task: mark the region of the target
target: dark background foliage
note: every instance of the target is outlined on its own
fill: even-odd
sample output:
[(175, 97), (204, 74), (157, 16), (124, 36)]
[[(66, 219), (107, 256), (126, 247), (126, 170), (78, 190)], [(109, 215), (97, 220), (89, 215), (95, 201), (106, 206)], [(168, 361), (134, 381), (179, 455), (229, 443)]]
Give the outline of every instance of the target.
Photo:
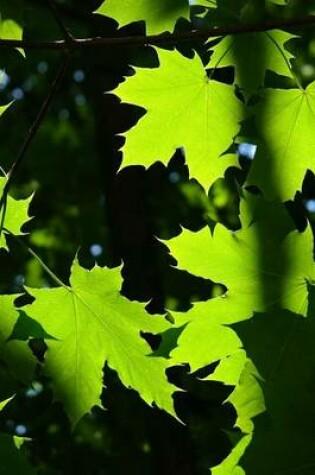
[[(146, 170), (142, 166), (127, 167), (118, 172), (122, 159), (120, 149), (124, 139), (118, 135), (131, 127), (145, 113), (142, 109), (123, 104), (110, 92), (127, 76), (133, 74), (132, 66), (158, 66), (156, 52), (150, 47), (103, 48), (88, 53), (84, 51), (75, 53), (64, 81), (13, 183), (12, 192), (16, 197), (24, 197), (36, 191), (31, 208), (33, 219), (24, 229), (31, 236), (25, 240), (63, 281), (67, 281), (72, 260), (78, 249), (81, 264), (91, 268), (96, 261), (99, 265), (117, 266), (123, 263), (123, 294), (129, 298), (146, 302), (149, 313), (164, 313), (166, 308), (186, 311), (193, 301), (210, 298), (217, 289), (212, 282), (197, 278), (177, 269), (165, 246), (159, 241), (179, 234), (182, 226), (195, 231), (218, 220), (233, 230), (239, 227), (238, 209), (239, 193), (248, 165), (245, 157), (240, 156), (242, 171), (230, 170), (206, 192), (190, 178), (183, 150), (177, 150), (167, 167), (158, 162)], [(107, 368), (102, 399), (105, 410), (98, 408), (84, 417), (73, 433), (60, 404), (53, 402), (50, 381), (40, 377), (29, 388), (20, 384), (17, 398), (0, 416), (0, 430), (32, 438), (23, 449), (40, 474), (140, 474), (147, 475), (175, 473), (201, 475), (209, 473), (209, 467), (218, 463), (230, 452), (231, 438), (237, 438), (234, 408), (222, 403), (233, 389), (199, 379), (214, 368), (190, 375), (188, 366), (169, 371), (169, 379), (187, 391), (175, 395), (177, 413), (186, 425), (181, 424), (162, 412), (145, 405), (135, 393), (123, 387), (115, 373)], [(0, 164), (5, 170), (9, 169), (58, 69), (63, 54), (57, 52), (27, 51), (25, 59), (17, 50), (2, 49), (0, 59), (0, 69), (6, 72), (6, 80), (0, 91), (0, 104), (16, 100), (0, 120)], [(141, 21), (118, 30), (116, 21), (90, 13), (102, 2), (90, 0), (60, 1), (60, 12), (75, 37), (138, 35), (145, 33)], [(11, 254), (0, 251), (0, 287), (2, 292), (22, 292), (24, 284), (31, 286), (52, 285), (49, 277), (19, 243), (10, 239)], [(54, 39), (62, 37), (45, 1), (1, 0), (1, 15), (23, 22), (25, 39)], [(315, 33), (309, 29), (301, 32), (303, 38), (291, 45), (297, 57), (294, 67), (304, 82), (315, 78)], [(303, 189), (288, 206), (300, 227), (305, 226), (306, 218), (313, 220), (313, 216), (305, 207), (305, 200), (315, 199), (314, 176), (308, 172)], [(191, 56), (195, 48), (206, 61), (209, 55), (204, 44), (186, 44), (177, 46), (184, 55)], [(42, 359), (46, 346), (39, 335), (34, 335), (29, 346)], [(291, 14), (305, 13), (312, 2), (292, 1)], [(189, 31), (193, 24), (182, 19), (175, 28)], [(159, 347), (159, 340), (146, 335), (153, 348)], [(6, 367), (0, 366), (1, 380), (6, 381)], [(225, 80), (230, 81), (231, 71), (226, 71)], [(283, 14), (280, 7), (274, 13)]]

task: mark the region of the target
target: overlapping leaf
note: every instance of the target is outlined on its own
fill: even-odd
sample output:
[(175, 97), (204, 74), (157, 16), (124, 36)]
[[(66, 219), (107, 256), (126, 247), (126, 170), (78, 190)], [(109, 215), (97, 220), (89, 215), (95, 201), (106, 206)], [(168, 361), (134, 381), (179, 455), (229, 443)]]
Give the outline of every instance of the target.
[(99, 8), (96, 12), (113, 18), (118, 21), (121, 26), (137, 21), (143, 20), (146, 22), (147, 34), (156, 34), (168, 31), (173, 31), (176, 22), (180, 17), (189, 18), (189, 5), (188, 0), (159, 0), (158, 2), (154, 0), (142, 0), (137, 2), (133, 2), (130, 0), (126, 0), (122, 3), (115, 0), (106, 0)]
[[(250, 317), (254, 311), (263, 311), (277, 305), (303, 315), (307, 313), (307, 282), (313, 281), (315, 274), (315, 268), (312, 258), (312, 235), (309, 229), (303, 235), (295, 231), (289, 232), (292, 227), (291, 221), (284, 207), (273, 204), (268, 207), (268, 213), (262, 214), (255, 222), (237, 232), (232, 232), (220, 225), (216, 226), (213, 237), (207, 227), (197, 233), (184, 230), (180, 236), (168, 243), (173, 254), (179, 262), (179, 266), (198, 276), (211, 279), (224, 284), (229, 289), (225, 295), (211, 300), (217, 322), (231, 323)], [(255, 213), (263, 211), (264, 203), (260, 198), (247, 198), (253, 202), (253, 208), (258, 200)], [(274, 231), (270, 233), (271, 223)]]
[(235, 78), (235, 82), (241, 87), (246, 97), (257, 91), (257, 89), (263, 85), (266, 70), (271, 70), (277, 74), (291, 77), (290, 59), (294, 56), (285, 49), (285, 43), (295, 36), (281, 30), (277, 30), (269, 32), (255, 33), (231, 36), (227, 36), (220, 41), (214, 48), (214, 52), (211, 58), (212, 63), (218, 66), (234, 66), (236, 71)]
[(264, 89), (261, 101), (254, 110), (257, 127), (259, 135), (257, 153), (251, 168), (248, 179), (248, 184), (254, 184), (262, 189), (268, 199), (279, 198), (283, 200), (293, 199), (296, 191), (300, 189), (306, 170), (314, 168), (315, 145), (314, 138), (315, 116), (315, 82), (312, 82), (305, 90), (301, 89), (284, 90), (276, 89)]
[(282, 473), (299, 473), (307, 475), (313, 473), (315, 464), (314, 446), (315, 442), (314, 425), (315, 412), (314, 403), (314, 376), (315, 358), (314, 354), (315, 334), (314, 309), (314, 291), (312, 286), (310, 294), (310, 310), (307, 318), (284, 311), (280, 311), (276, 313), (258, 314), (248, 323), (243, 322), (235, 326), (250, 356), (264, 380), (263, 387), (267, 411), (255, 420), (255, 429), (252, 442), (245, 454), (241, 464), (248, 474), (254, 473), (258, 475)]
[[(26, 199), (18, 200), (14, 199), (9, 195), (7, 198), (7, 202), (6, 206), (3, 206), (1, 210), (0, 217), (4, 212), (3, 228), (7, 229), (11, 233), (17, 235), (22, 234), (21, 228), (30, 218), (28, 214), (28, 210), (30, 202), (31, 202), (32, 196)], [(6, 181), (6, 177), (0, 177), (0, 198), (2, 196)], [(2, 229), (0, 240), (0, 248), (7, 248), (5, 240), (5, 233)]]
[(142, 304), (129, 301), (118, 293), (121, 283), (120, 270), (95, 267), (90, 271), (81, 268), (78, 263), (74, 261), (71, 277), (71, 287), (63, 287), (52, 289), (27, 289), (36, 300), (32, 305), (25, 307), (25, 311), (42, 325), (46, 331), (56, 339), (47, 341), (48, 351), (46, 358), (46, 370), (53, 379), (56, 398), (61, 400), (73, 424), (77, 422), (83, 414), (87, 412), (95, 405), (99, 405), (102, 388), (102, 370), (106, 361), (111, 368), (116, 370), (122, 382), (128, 387), (134, 388), (149, 405), (155, 402), (157, 406), (175, 415), (173, 407), (172, 393), (175, 388), (167, 382), (165, 371), (168, 362), (165, 358), (151, 356), (150, 346), (139, 336), (141, 331), (156, 333), (164, 330), (169, 326), (162, 317), (147, 316)]
[(220, 157), (230, 146), (239, 129), (239, 122), (242, 116), (242, 104), (236, 97), (232, 86), (208, 79), (200, 58), (196, 55), (193, 59), (187, 59), (178, 53), (159, 50), (160, 65), (159, 69), (137, 69), (136, 75), (128, 79), (115, 91), (123, 101), (144, 107), (147, 111), (146, 115), (142, 118), (136, 126), (126, 133), (126, 144), (124, 148), (124, 165), (141, 164), (148, 166), (157, 160), (167, 163), (177, 147), (185, 147), (186, 154), (191, 176), (197, 179), (203, 186), (208, 187), (215, 178), (219, 177), (230, 164), (235, 163), (235, 158), (227, 157)]
[[(177, 238), (171, 241), (169, 245), (181, 267), (199, 276), (212, 279), (225, 284), (228, 289), (226, 294), (194, 307), (182, 319), (186, 325), (178, 340), (178, 347), (172, 351), (171, 355), (176, 362), (183, 361), (189, 363), (193, 371), (215, 361), (220, 362), (209, 379), (237, 386), (228, 400), (235, 406), (238, 415), (237, 424), (245, 435), (236, 446), (228, 458), (219, 466), (214, 468), (214, 473), (221, 474), (244, 473), (238, 465), (238, 461), (251, 441), (253, 430), (252, 418), (264, 411), (264, 400), (258, 379), (266, 380), (267, 375), (263, 356), (268, 339), (264, 340), (258, 358), (255, 352), (255, 342), (260, 338), (257, 332), (249, 341), (253, 346), (247, 346), (247, 339), (243, 337), (244, 332), (233, 333), (233, 329), (226, 326), (244, 320), (243, 324), (237, 323), (236, 328), (246, 328), (250, 337), (252, 325), (247, 319), (257, 311), (271, 312), (276, 326), (283, 308), (291, 310), (300, 316), (287, 321), (288, 329), (297, 318), (303, 320), (301, 315), (306, 316), (308, 312), (309, 287), (315, 278), (315, 267), (312, 254), (313, 243), (311, 229), (302, 234), (292, 231), (292, 225), (284, 207), (280, 205), (267, 204), (261, 198), (248, 197), (246, 202), (242, 204), (243, 229), (235, 234), (218, 225), (212, 237), (207, 229), (197, 233), (185, 231)], [(281, 338), (274, 343), (279, 353), (270, 357), (276, 366), (282, 357), (288, 335), (284, 332)], [(256, 457), (262, 457), (269, 449), (269, 431), (262, 425), (262, 431), (266, 447), (257, 449)], [(268, 459), (264, 464), (265, 470), (257, 473), (276, 473), (275, 466), (280, 469), (280, 465), (274, 465)], [(280, 441), (278, 430), (285, 430), (285, 418), (283, 410), (281, 424), (275, 423), (275, 431)], [(269, 319), (261, 314), (261, 325), (270, 326)], [(252, 470), (261, 462), (256, 460), (249, 462)], [(246, 351), (254, 364), (246, 360), (243, 344)], [(283, 398), (288, 386), (281, 394)], [(251, 214), (255, 215), (255, 220), (251, 219)], [(274, 225), (270, 234), (270, 224)]]
[(171, 364), (189, 363), (191, 372), (213, 363), (219, 362), (215, 370), (207, 379), (223, 383), (223, 384), (236, 386), (227, 400), (235, 407), (238, 417), (235, 425), (243, 432), (244, 436), (237, 444), (227, 459), (218, 466), (212, 469), (212, 473), (219, 475), (234, 473), (239, 461), (251, 439), (253, 430), (252, 418), (264, 411), (264, 401), (261, 388), (258, 382), (258, 375), (251, 362), (247, 360), (246, 354), (242, 347), (241, 341), (234, 330), (225, 325), (217, 319), (217, 315), (213, 310), (213, 300), (207, 302), (199, 304), (185, 314), (184, 313), (171, 312), (176, 324), (183, 328), (177, 342), (177, 347), (170, 352)]
[[(224, 360), (220, 363), (211, 379), (224, 382), (228, 384), (234, 384), (236, 387), (227, 400), (235, 407), (238, 417), (235, 425), (241, 429), (244, 435), (236, 444), (227, 458), (217, 466), (212, 468), (211, 473), (214, 475), (246, 475), (239, 463), (241, 458), (252, 441), (254, 427), (252, 419), (265, 411), (265, 404), (262, 389), (258, 380), (259, 376), (251, 360), (246, 360), (244, 367), (242, 359), (245, 357), (238, 357), (241, 355), (235, 355), (228, 364), (229, 367), (228, 378), (225, 374), (227, 367)], [(239, 362), (243, 371), (240, 372)]]

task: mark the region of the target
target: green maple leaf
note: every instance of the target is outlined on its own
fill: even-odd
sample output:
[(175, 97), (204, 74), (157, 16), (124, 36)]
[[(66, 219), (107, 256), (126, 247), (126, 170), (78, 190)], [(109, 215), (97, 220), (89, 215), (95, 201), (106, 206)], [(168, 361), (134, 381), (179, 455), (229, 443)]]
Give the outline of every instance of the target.
[(161, 0), (157, 1), (153, 0), (141, 0), (137, 2), (126, 0), (122, 3), (115, 0), (106, 0), (99, 8), (96, 13), (103, 14), (118, 21), (121, 26), (137, 21), (143, 20), (146, 22), (147, 34), (156, 34), (168, 31), (173, 31), (177, 19), (181, 17), (185, 18), (189, 18), (189, 5), (188, 0)]
[(234, 385), (235, 388), (226, 401), (231, 403), (235, 407), (237, 414), (236, 426), (243, 432), (244, 436), (236, 445), (229, 456), (218, 466), (212, 468), (212, 473), (218, 475), (232, 474), (238, 465), (240, 459), (251, 440), (253, 429), (252, 419), (259, 414), (264, 411), (264, 400), (258, 380), (259, 376), (252, 364), (247, 358), (246, 354), (242, 347), (242, 342), (234, 330), (226, 325), (218, 318), (213, 308), (213, 300), (196, 305), (186, 313), (171, 312), (175, 321), (175, 325), (183, 328), (177, 340), (177, 347), (170, 352), (170, 363), (175, 365), (188, 363), (192, 372), (215, 362), (219, 362), (213, 373), (205, 379), (220, 382), (227, 385)]
[(258, 90), (257, 89), (263, 85), (266, 70), (271, 70), (280, 75), (288, 76), (292, 77), (289, 60), (294, 56), (285, 50), (284, 44), (295, 36), (280, 30), (276, 30), (270, 32), (254, 33), (231, 36), (227, 36), (220, 41), (220, 43), (213, 48), (214, 51), (210, 61), (218, 66), (229, 66), (233, 65), (235, 68), (235, 81), (243, 90), (246, 98)]
[(141, 331), (156, 333), (164, 330), (169, 326), (164, 319), (147, 315), (142, 304), (129, 301), (119, 293), (121, 278), (119, 269), (108, 269), (95, 267), (90, 271), (83, 269), (76, 260), (72, 266), (71, 287), (62, 287), (51, 289), (27, 289), (36, 300), (33, 304), (25, 307), (25, 311), (42, 325), (46, 331), (57, 340), (47, 340), (48, 350), (45, 361), (46, 372), (53, 378), (56, 398), (62, 401), (73, 425), (95, 405), (99, 405), (102, 388), (102, 369), (106, 361), (111, 368), (116, 370), (123, 384), (136, 390), (149, 405), (155, 402), (157, 406), (174, 415), (172, 395), (174, 387), (167, 382), (165, 372), (167, 359), (151, 356), (150, 346), (139, 336)]
[[(213, 468), (213, 473), (220, 475), (244, 473), (238, 464), (246, 449), (257, 432), (256, 423), (254, 433), (252, 419), (264, 411), (265, 406), (260, 379), (265, 381), (266, 373), (261, 365), (268, 338), (261, 347), (260, 360), (250, 351), (242, 332), (237, 329), (243, 325), (251, 333), (251, 320), (247, 320), (257, 311), (271, 311), (275, 321), (283, 311), (282, 307), (305, 316), (309, 311), (309, 287), (315, 276), (315, 266), (313, 262), (313, 242), (311, 229), (302, 234), (292, 231), (292, 224), (283, 205), (268, 204), (262, 198), (246, 196), (246, 200), (242, 202), (243, 229), (233, 234), (222, 226), (216, 225), (213, 237), (207, 229), (195, 233), (184, 231), (178, 238), (171, 240), (169, 246), (177, 259), (181, 267), (199, 276), (223, 283), (228, 289), (225, 295), (212, 299), (205, 304), (199, 304), (182, 316), (175, 314), (176, 324), (185, 325), (177, 341), (177, 346), (170, 354), (175, 363), (183, 362), (188, 363), (193, 371), (216, 361), (220, 362), (215, 370), (207, 379), (219, 381), (236, 387), (228, 399), (234, 406), (238, 415), (236, 424), (245, 435), (237, 444), (227, 459), (218, 466)], [(257, 449), (256, 457), (268, 451), (268, 430), (265, 434), (266, 447)], [(282, 355), (284, 337), (279, 340), (279, 355), (273, 355), (273, 361), (278, 361)], [(265, 462), (265, 470), (257, 473), (279, 473)], [(252, 338), (252, 347), (260, 337), (258, 331)], [(283, 420), (274, 426), (284, 428), (286, 422)], [(255, 459), (250, 465), (252, 471), (259, 462)], [(197, 347), (192, 343), (198, 341)], [(236, 323), (244, 319), (244, 323)], [(234, 321), (233, 328), (229, 327)]]
[[(32, 194), (28, 199), (17, 200), (8, 195), (6, 207), (1, 209), (0, 217), (2, 217), (5, 209), (5, 214), (3, 222), (3, 229), (0, 238), (0, 249), (3, 248), (7, 249), (7, 247), (4, 234), (6, 234), (6, 230), (10, 233), (16, 235), (23, 234), (21, 228), (30, 218), (28, 212), (29, 205), (32, 199)], [(0, 196), (1, 198), (5, 185), (7, 179), (4, 177), (0, 177)]]
[(136, 104), (145, 108), (147, 112), (137, 125), (126, 133), (126, 143), (124, 147), (124, 165), (139, 164), (149, 166), (157, 160), (167, 163), (177, 147), (184, 147), (191, 175), (206, 187), (224, 172), (229, 165), (236, 164), (236, 158), (230, 156), (217, 158), (228, 149), (239, 129), (239, 122), (242, 116), (242, 104), (235, 96), (233, 87), (213, 80), (209, 80), (201, 61), (197, 55), (192, 59), (188, 59), (178, 53), (159, 50), (160, 65), (159, 69), (137, 69), (137, 74), (119, 86), (115, 92), (125, 102)]
[(16, 378), (26, 382), (32, 377), (36, 364), (36, 360), (25, 342), (14, 340), (8, 340), (19, 317), (18, 311), (14, 308), (14, 301), (19, 295), (0, 295), (0, 359), (5, 361), (8, 367)]
[[(217, 322), (231, 323), (248, 318), (256, 311), (264, 311), (278, 305), (305, 316), (307, 312), (308, 282), (315, 280), (315, 268), (312, 257), (312, 234), (310, 229), (301, 234), (296, 231), (289, 232), (293, 226), (284, 206), (273, 204), (269, 206), (261, 198), (248, 197), (242, 204), (243, 223), (250, 224), (237, 232), (232, 232), (218, 224), (212, 237), (207, 227), (196, 233), (184, 230), (179, 237), (166, 243), (178, 261), (180, 267), (198, 276), (222, 283), (228, 288), (227, 293), (210, 301)], [(256, 221), (252, 222), (243, 208), (255, 209)], [(257, 209), (260, 213), (257, 217)]]
[(248, 178), (248, 184), (254, 184), (263, 190), (268, 199), (279, 198), (284, 201), (293, 198), (296, 191), (301, 188), (302, 182), (307, 169), (313, 169), (315, 150), (314, 134), (315, 122), (315, 82), (312, 82), (305, 90), (297, 89), (288, 90), (266, 89), (262, 95), (262, 100), (254, 110), (259, 136), (257, 142), (258, 146), (256, 155), (251, 167)]

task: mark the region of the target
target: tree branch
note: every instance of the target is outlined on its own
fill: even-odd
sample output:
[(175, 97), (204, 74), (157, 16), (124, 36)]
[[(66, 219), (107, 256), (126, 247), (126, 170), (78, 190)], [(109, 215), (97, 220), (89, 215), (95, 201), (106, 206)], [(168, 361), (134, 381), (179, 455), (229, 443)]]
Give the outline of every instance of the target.
[(0, 239), (2, 233), (4, 224), (8, 193), (13, 179), (16, 173), (23, 161), (27, 151), (41, 124), (57, 92), (67, 70), (70, 59), (70, 53), (68, 53), (64, 59), (59, 69), (47, 95), (41, 106), (39, 111), (24, 140), (20, 149), (17, 157), (10, 169), (7, 175), (7, 179), (0, 200), (0, 213), (2, 210), (0, 225)]
[[(315, 14), (310, 16), (246, 25), (235, 25), (181, 33), (166, 33), (158, 35), (144, 36), (113, 37), (105, 38), (101, 37), (76, 39), (72, 37), (71, 44), (71, 49), (76, 50), (93, 47), (106, 47), (137, 46), (175, 44), (181, 42), (199, 40), (206, 40), (210, 38), (224, 36), (268, 31), (278, 29), (283, 29), (315, 26)], [(20, 40), (0, 39), (0, 48), (11, 47), (16, 47), (28, 50), (69, 50), (69, 40), (44, 41), (28, 40)]]

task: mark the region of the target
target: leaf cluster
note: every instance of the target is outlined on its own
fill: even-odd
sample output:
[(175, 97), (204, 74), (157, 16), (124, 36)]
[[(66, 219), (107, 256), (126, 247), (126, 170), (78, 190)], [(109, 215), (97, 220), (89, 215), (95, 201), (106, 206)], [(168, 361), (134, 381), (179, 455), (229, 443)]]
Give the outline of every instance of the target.
[[(102, 409), (114, 407), (125, 424), (126, 400), (155, 424), (180, 432), (184, 422), (199, 452), (191, 463), (191, 473), (222, 475), (249, 474), (312, 473), (314, 465), (314, 284), (315, 280), (313, 218), (315, 198), (314, 189), (315, 68), (312, 53), (313, 33), (303, 27), (313, 22), (311, 5), (281, 0), (195, 0), (120, 2), (109, 0), (81, 5), (48, 1), (43, 5), (30, 0), (25, 8), (5, 1), (0, 8), (0, 108), (1, 171), (0, 184), (0, 421), (1, 473), (58, 473), (59, 467), (40, 451), (39, 437), (49, 419), (45, 438), (62, 430), (76, 441), (76, 452), (80, 443), (89, 444), (91, 453), (101, 450), (90, 438), (91, 431), (103, 440), (100, 460), (116, 474), (114, 438)], [(143, 459), (152, 449), (143, 426), (135, 424)], [(15, 422), (29, 411), (33, 427)], [(74, 473), (71, 458), (61, 467), (62, 473)], [(88, 456), (88, 473), (102, 473)], [(159, 469), (147, 466), (145, 474)], [(35, 417), (36, 401), (42, 406)], [(118, 429), (120, 439), (125, 428)]]

